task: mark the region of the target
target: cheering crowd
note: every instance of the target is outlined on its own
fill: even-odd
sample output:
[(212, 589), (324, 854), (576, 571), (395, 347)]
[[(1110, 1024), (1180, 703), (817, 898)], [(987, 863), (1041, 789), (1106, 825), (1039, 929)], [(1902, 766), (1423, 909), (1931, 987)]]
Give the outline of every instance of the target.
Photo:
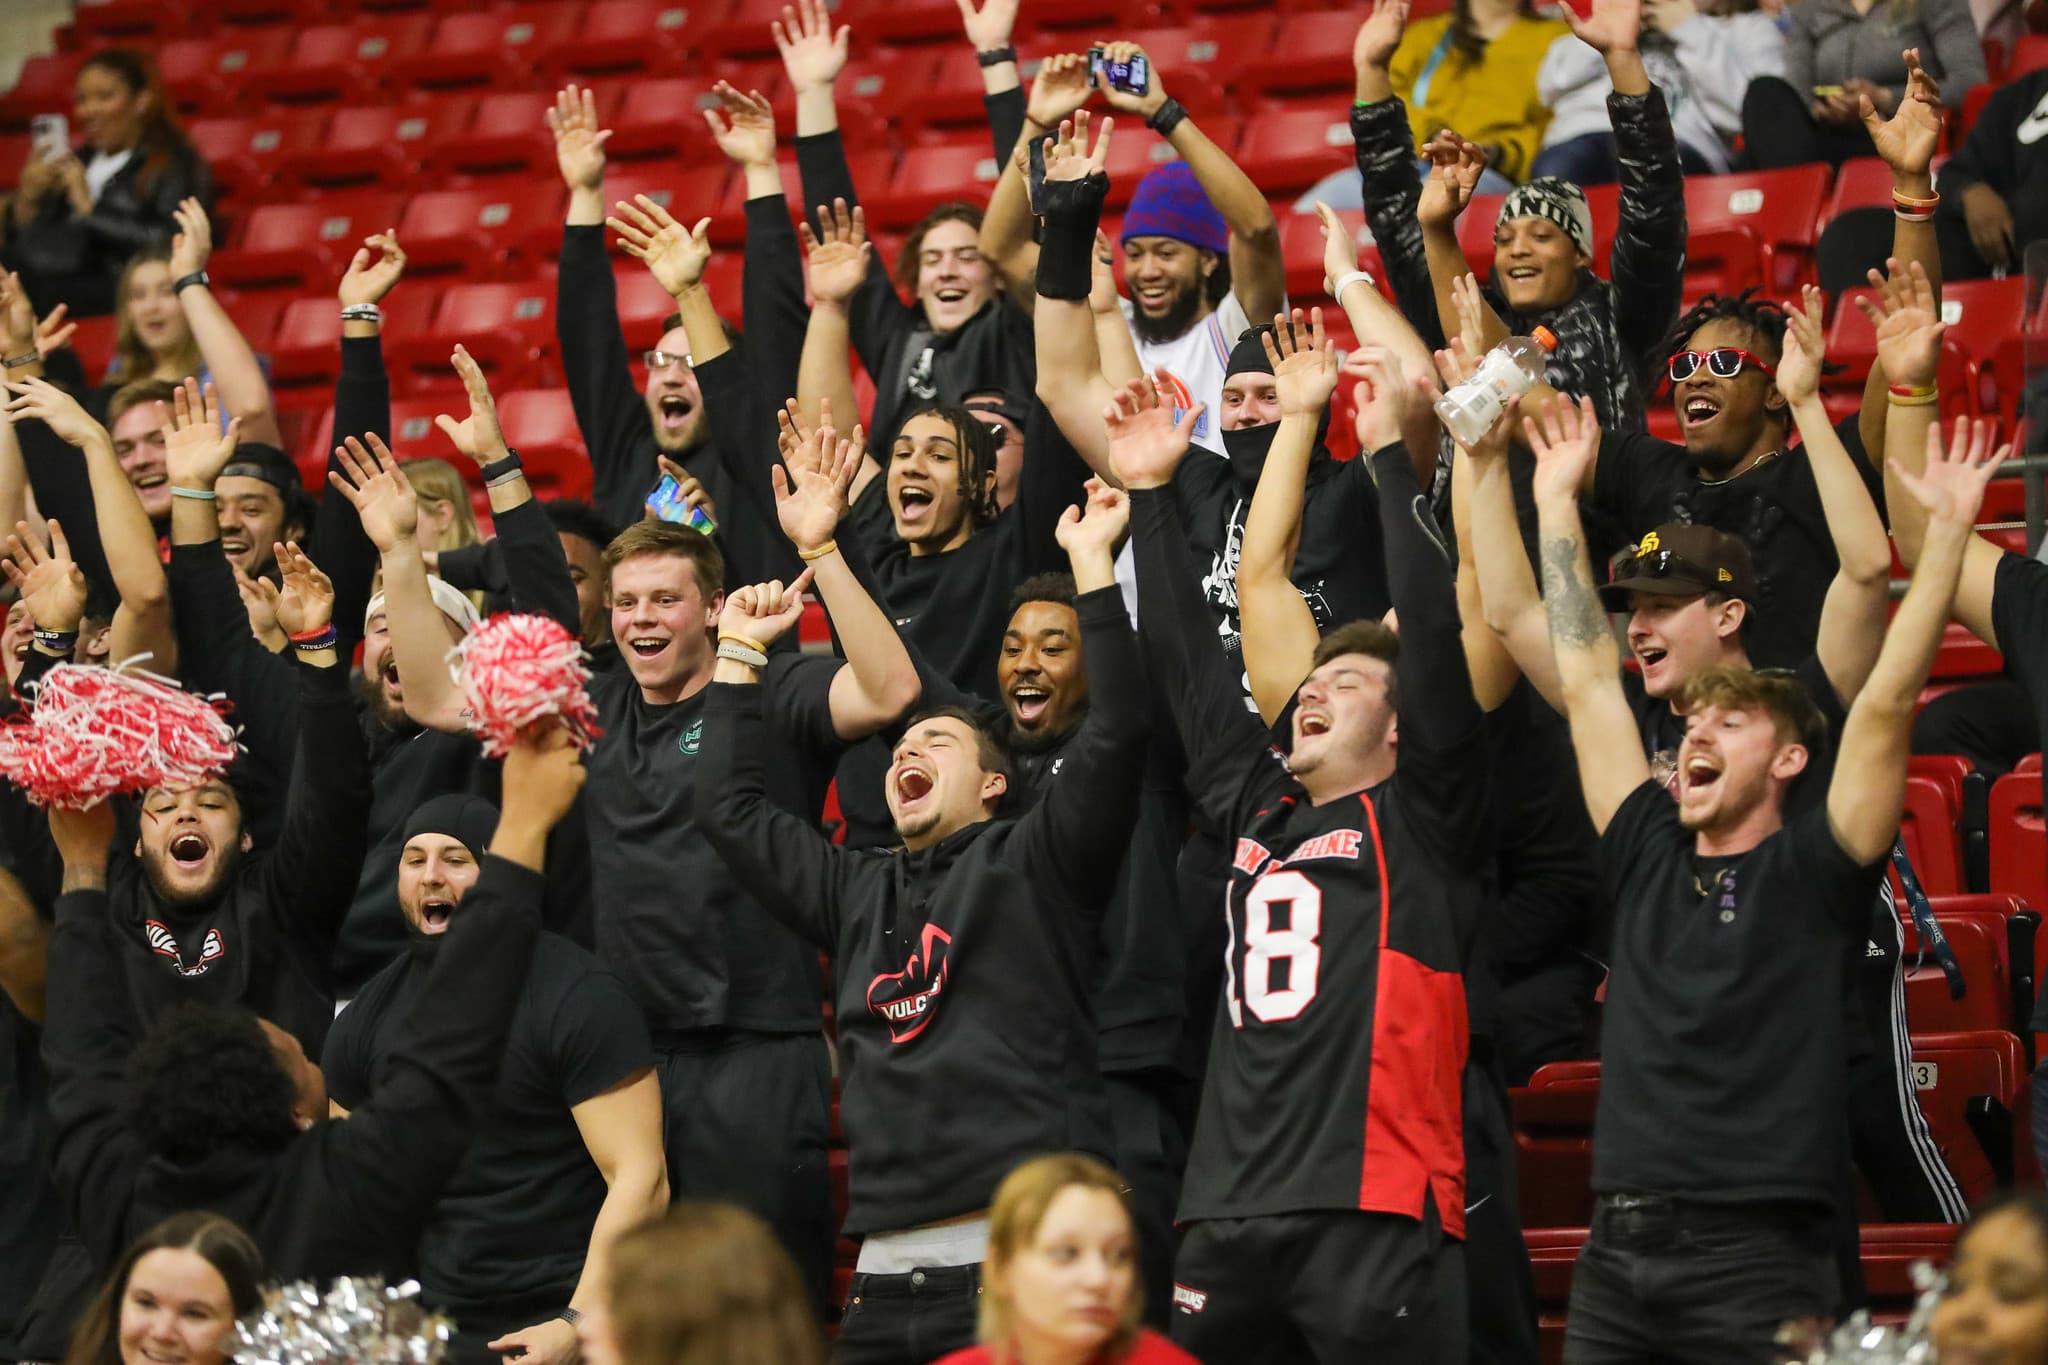
[[(746, 184), (742, 333), (704, 284), (716, 250), (695, 205), (606, 197), (606, 131), (591, 90), (565, 88), (547, 117), (568, 199), (558, 270), (559, 358), (591, 464), (588, 502), (537, 500), (478, 359), (454, 348), (462, 395), (418, 449), (395, 454), (381, 303), (411, 283), (396, 232), (369, 235), (337, 284), (341, 353), (325, 487), (309, 491), (282, 442), (263, 364), (211, 287), (205, 169), (182, 151), (146, 62), (111, 53), (78, 76), (90, 155), (23, 177), (0, 246), (0, 515), (12, 600), (0, 646), (16, 712), (61, 668), (135, 666), (222, 701), (242, 751), (219, 777), (73, 807), (0, 797), (0, 1358), (88, 1365), (217, 1365), (264, 1284), (355, 1274), (417, 1279), (459, 1362), (809, 1362), (884, 1363), (1535, 1362), (1538, 1323), (1506, 1092), (1549, 1061), (1600, 1058), (1591, 1227), (1570, 1288), (1567, 1361), (1771, 1361), (1784, 1323), (1838, 1319), (1860, 1304), (1858, 1178), (1893, 1222), (1962, 1224), (1971, 1212), (1919, 1109), (1904, 1021), (1901, 816), (1917, 702), (1951, 618), (2003, 653), (2025, 723), (2048, 721), (2048, 570), (1974, 531), (1999, 450), (1986, 423), (1939, 423), (1943, 270), (2034, 230), (1944, 214), (1930, 171), (1960, 63), (1938, 0), (1923, 0), (1930, 47), (1796, 116), (1889, 166), (1896, 210), (1867, 311), (1879, 353), (1858, 412), (1828, 416), (1822, 294), (1685, 297), (1685, 170), (1728, 163), (1694, 103), (1673, 112), (1668, 0), (1591, 0), (1590, 12), (1409, 21), (1406, 0), (1377, 0), (1355, 40), (1357, 174), (1322, 197), (1325, 306), (1290, 308), (1274, 208), (1133, 43), (1046, 58), (1025, 90), (1009, 0), (961, 1), (1001, 171), (985, 205), (944, 204), (885, 262), (869, 237), (835, 102), (852, 32), (807, 0), (774, 25), (797, 115), (723, 82), (704, 121)], [(2048, 1207), (2022, 1198), (1977, 1213), (1932, 1329), (1943, 1358), (2048, 1363)], [(595, 736), (547, 723), (490, 746), (450, 653), (502, 613), (554, 622), (584, 647)], [(1569, 34), (1583, 70), (1545, 59), (1544, 83), (1591, 92), (1553, 142), (1422, 115), (1431, 71), (1474, 77), (1467, 41), (1542, 22)], [(618, 314), (612, 248), (640, 261), (675, 305), (637, 385)], [(118, 313), (118, 368), (95, 387), (70, 354), (63, 308)], [(1459, 217), (1494, 184), (1504, 190), (1486, 279), (1468, 268)], [(1585, 191), (1609, 167), (1620, 222), (1603, 275)], [(1503, 343), (1533, 336), (1544, 376), (1505, 404)], [(1167, 146), (1136, 185), (1111, 186), (1110, 147), (1128, 138)], [(1384, 271), (1371, 274), (1331, 201), (1358, 195)], [(787, 209), (783, 133), (792, 132), (804, 218)], [(176, 226), (162, 242), (135, 226), (151, 203)], [(1683, 440), (1652, 437), (1648, 413), (1668, 404)]]

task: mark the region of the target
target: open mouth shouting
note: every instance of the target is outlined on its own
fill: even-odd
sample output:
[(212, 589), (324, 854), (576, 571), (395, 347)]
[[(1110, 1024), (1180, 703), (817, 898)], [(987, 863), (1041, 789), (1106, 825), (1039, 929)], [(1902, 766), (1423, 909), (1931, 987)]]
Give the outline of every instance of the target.
[(934, 778), (932, 773), (926, 769), (911, 764), (898, 769), (894, 779), (894, 787), (899, 813), (913, 810), (930, 797), (934, 787)]
[(1721, 404), (1716, 398), (1703, 393), (1695, 393), (1685, 400), (1681, 412), (1683, 426), (1688, 430), (1697, 429), (1709, 423), (1721, 413)]
[(1323, 735), (1330, 731), (1331, 719), (1327, 713), (1319, 709), (1301, 708), (1297, 714), (1298, 733), (1304, 738)]
[(659, 657), (672, 643), (671, 637), (642, 635), (628, 638), (626, 642), (628, 648), (635, 657), (644, 660), (651, 660)]
[(423, 932), (430, 934), (442, 933), (447, 929), (456, 901), (446, 897), (429, 897), (421, 903), (421, 927)]
[(1722, 774), (1722, 769), (1711, 759), (1704, 756), (1694, 756), (1686, 762), (1681, 775), (1683, 794), (1698, 794), (1710, 789)]
[(1052, 699), (1052, 690), (1038, 682), (1017, 682), (1010, 688), (1009, 697), (1013, 714), (1021, 727), (1030, 728), (1043, 719)]
[(923, 526), (930, 522), (932, 505), (935, 501), (935, 494), (929, 487), (919, 484), (906, 482), (898, 488), (896, 496), (898, 520), (908, 525)]
[(166, 851), (175, 865), (184, 870), (196, 870), (206, 862), (212, 850), (208, 840), (200, 833), (188, 831), (174, 836), (169, 843)]
[(679, 435), (687, 429), (696, 412), (696, 405), (685, 393), (672, 393), (661, 396), (658, 406), (660, 431), (665, 435)]

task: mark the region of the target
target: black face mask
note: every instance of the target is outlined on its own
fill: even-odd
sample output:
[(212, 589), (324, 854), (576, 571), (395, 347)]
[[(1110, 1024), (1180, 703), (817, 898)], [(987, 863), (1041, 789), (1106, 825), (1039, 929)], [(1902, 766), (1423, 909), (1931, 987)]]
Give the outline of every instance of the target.
[[(1234, 477), (1246, 497), (1251, 495), (1261, 474), (1279, 423), (1275, 422), (1259, 426), (1220, 431)], [(1256, 326), (1246, 330), (1234, 346), (1226, 367), (1226, 379), (1245, 373), (1271, 374), (1272, 370), (1264, 348), (1263, 336), (1272, 332), (1271, 326)], [(1329, 459), (1326, 444), (1329, 420), (1327, 404), (1320, 416), (1310, 459), (1311, 472), (1320, 463)]]
[(1247, 496), (1255, 489), (1280, 424), (1276, 422), (1258, 426), (1224, 430), (1221, 434), (1234, 479)]

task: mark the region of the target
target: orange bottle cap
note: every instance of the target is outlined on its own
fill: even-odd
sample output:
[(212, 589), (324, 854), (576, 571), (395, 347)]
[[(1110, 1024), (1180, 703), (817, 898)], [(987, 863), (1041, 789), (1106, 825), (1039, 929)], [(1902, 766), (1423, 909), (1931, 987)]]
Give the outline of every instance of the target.
[(1549, 328), (1538, 325), (1531, 333), (1531, 338), (1547, 351), (1554, 351), (1559, 343), (1555, 334)]

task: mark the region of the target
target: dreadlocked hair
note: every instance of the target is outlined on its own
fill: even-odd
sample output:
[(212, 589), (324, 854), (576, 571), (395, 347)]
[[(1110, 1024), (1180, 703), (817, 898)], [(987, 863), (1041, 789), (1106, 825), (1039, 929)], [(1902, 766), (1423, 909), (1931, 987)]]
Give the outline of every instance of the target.
[(960, 451), (959, 470), (959, 494), (977, 529), (990, 525), (999, 513), (994, 484), (998, 444), (988, 425), (978, 414), (958, 404), (930, 401), (919, 404), (906, 413), (899, 424), (899, 431), (913, 419), (928, 415), (936, 416), (953, 426)]
[[(1748, 330), (1752, 337), (1766, 343), (1773, 366), (1782, 358), (1787, 327), (1787, 310), (1775, 300), (1756, 297), (1760, 287), (1752, 286), (1733, 296), (1710, 293), (1681, 316), (1650, 359), (1656, 368), (1651, 378), (1658, 386), (1667, 384), (1665, 369), (1671, 356), (1686, 348), (1692, 336), (1706, 324), (1719, 320), (1737, 321)], [(1822, 360), (1822, 374), (1838, 373), (1843, 367)], [(1773, 415), (1789, 425), (1789, 408), (1776, 411)]]

